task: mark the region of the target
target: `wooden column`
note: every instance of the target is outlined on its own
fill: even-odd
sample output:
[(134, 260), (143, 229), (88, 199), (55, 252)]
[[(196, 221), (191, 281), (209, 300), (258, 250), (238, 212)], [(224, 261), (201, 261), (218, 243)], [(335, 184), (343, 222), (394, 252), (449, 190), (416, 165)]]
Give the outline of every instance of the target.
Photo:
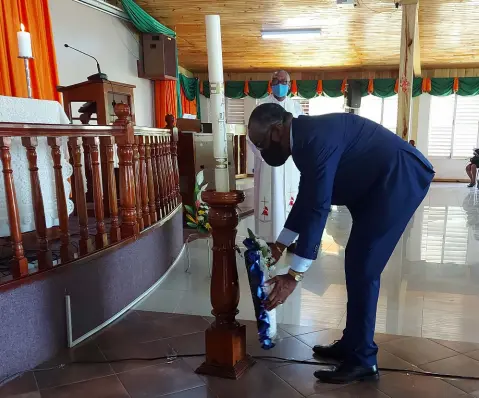
[(148, 184), (148, 180), (146, 167), (146, 154), (145, 139), (142, 135), (139, 138), (139, 146), (138, 144), (139, 156), (140, 188), (142, 203), (143, 220), (145, 228), (151, 226), (151, 220), (149, 210)]
[[(111, 243), (118, 242), (121, 238), (121, 236), (119, 224), (118, 209), (117, 190), (114, 166), (114, 137), (100, 137), (100, 148), (103, 148), (102, 157), (104, 156), (105, 160), (108, 191), (108, 204), (109, 210), (104, 213), (109, 215), (111, 221), (110, 228), (110, 239)], [(106, 195), (106, 191), (102, 194)]]
[(168, 183), (169, 189), (168, 196), (171, 209), (174, 209), (176, 206), (176, 193), (174, 179), (174, 174), (172, 158), (171, 153), (171, 146), (170, 135), (166, 137), (166, 157), (168, 174)]
[(80, 236), (79, 247), (80, 255), (85, 255), (94, 250), (93, 245), (89, 236), (88, 221), (88, 214), (83, 176), (82, 159), (82, 155), (83, 139), (78, 137), (78, 138), (69, 138), (69, 144), (73, 161), (74, 170), (75, 198), (76, 211), (78, 216), (79, 222)]
[(155, 187), (153, 174), (152, 153), (152, 137), (144, 136), (145, 146), (145, 151), (146, 167), (147, 175), (148, 199), (148, 204), (151, 224), (155, 224), (158, 220), (156, 210), (155, 191)]
[(139, 234), (139, 228), (136, 217), (136, 213), (135, 182), (133, 166), (133, 146), (135, 142), (134, 137), (134, 130), (133, 126), (127, 119), (130, 112), (128, 106), (124, 104), (115, 104), (115, 113), (118, 119), (114, 124), (125, 126), (125, 135), (117, 138), (119, 157), (120, 193), (121, 223), (120, 229), (122, 239), (134, 236)]
[(60, 249), (60, 256), (63, 263), (73, 259), (74, 255), (70, 242), (68, 219), (69, 218), (68, 213), (64, 183), (62, 173), (62, 164), (61, 166), (62, 157), (60, 147), (62, 144), (62, 138), (58, 138), (48, 137), (48, 143), (51, 148), (51, 153), (53, 160), (53, 164), (55, 180), (56, 193), (57, 209), (59, 221), (60, 235), (61, 244)]
[[(103, 188), (104, 184), (102, 184), (102, 173), (100, 169), (99, 137), (94, 137), (92, 138), (87, 138), (86, 141), (90, 148), (90, 152), (92, 163), (93, 189), (94, 208), (96, 223), (96, 228), (95, 245), (97, 250), (103, 248), (108, 245), (108, 240), (104, 220), (104, 211)], [(107, 173), (105, 177), (108, 177)]]
[(164, 171), (162, 159), (163, 154), (162, 139), (161, 135), (157, 137), (156, 150), (156, 155), (157, 168), (159, 188), (160, 198), (160, 205), (162, 210), (163, 218), (168, 212), (166, 201), (166, 184), (164, 175)]
[(11, 165), (11, 156), (10, 151), (11, 141), (11, 137), (0, 137), (0, 152), (3, 169), (6, 200), (10, 232), (10, 237), (13, 254), (10, 264), (12, 274), (16, 277), (23, 276), (28, 274), (28, 261), (24, 254), (20, 224), (20, 219), (14, 183), (13, 172)]
[(143, 215), (142, 208), (141, 190), (140, 175), (139, 150), (139, 137), (135, 135), (133, 149), (134, 153), (133, 157), (134, 167), (134, 175), (135, 187), (136, 209), (136, 216), (140, 231), (144, 229)]
[(418, 30), (417, 26), (418, 18), (418, 0), (402, 0), (402, 25), (401, 36), (400, 57), (399, 76), (398, 101), (397, 134), (401, 136), (404, 140), (409, 140), (411, 121), (411, 109), (413, 85), (414, 69), (416, 63), (416, 73), (418, 68), (420, 69), (419, 52), (415, 51), (418, 46)]
[(154, 188), (155, 198), (155, 206), (158, 218), (160, 220), (163, 216), (161, 209), (160, 190), (159, 177), (159, 173), (157, 167), (157, 151), (156, 136), (149, 136), (149, 140), (151, 148), (151, 158), (153, 177)]
[(196, 371), (197, 373), (234, 379), (238, 379), (248, 368), (254, 364), (254, 360), (246, 354), (246, 327), (238, 323), (235, 318), (240, 296), (240, 292), (236, 262), (235, 240), (237, 231), (238, 217), (236, 206), (244, 200), (244, 193), (240, 191), (223, 192), (207, 191), (202, 194), (203, 200), (210, 206), (209, 215), (209, 221), (212, 227), (213, 245), (213, 262), (210, 294), (215, 320), (205, 332), (206, 346), (206, 360)]
[(22, 137), (22, 143), (25, 148), (29, 165), (32, 201), (34, 213), (36, 236), (37, 234), (38, 248), (37, 253), (38, 265), (40, 270), (41, 270), (53, 267), (52, 258), (52, 254), (48, 246), (47, 233), (45, 218), (44, 204), (41, 189), (37, 163), (37, 153), (36, 149), (38, 145), (38, 139), (35, 137)]
[(181, 197), (179, 183), (179, 176), (178, 159), (177, 152), (178, 132), (178, 128), (171, 128), (171, 152), (173, 165), (173, 169), (175, 186), (176, 202), (177, 204), (181, 202)]

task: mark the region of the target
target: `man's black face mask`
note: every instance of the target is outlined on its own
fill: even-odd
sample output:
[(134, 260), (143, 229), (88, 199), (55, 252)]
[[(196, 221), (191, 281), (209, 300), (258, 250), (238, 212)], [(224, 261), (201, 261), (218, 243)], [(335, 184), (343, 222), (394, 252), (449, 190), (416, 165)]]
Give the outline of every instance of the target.
[(275, 141), (271, 140), (269, 147), (267, 149), (263, 149), (261, 152), (262, 157), (267, 164), (273, 167), (278, 167), (284, 164), (288, 158), (290, 154), (285, 153), (280, 143)]

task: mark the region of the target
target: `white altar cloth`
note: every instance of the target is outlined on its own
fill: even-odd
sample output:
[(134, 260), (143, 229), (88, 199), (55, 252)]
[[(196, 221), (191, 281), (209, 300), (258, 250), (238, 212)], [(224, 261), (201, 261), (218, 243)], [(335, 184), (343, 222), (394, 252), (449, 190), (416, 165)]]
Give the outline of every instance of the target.
[[(0, 96), (0, 122), (27, 123), (71, 124), (62, 107), (58, 102), (14, 97)], [(21, 226), (21, 232), (35, 231), (34, 214), (31, 193), (30, 174), (26, 152), (20, 138), (12, 138), (11, 151), (13, 173)], [(37, 158), (39, 176), (45, 211), (46, 227), (50, 228), (59, 224), (57, 208), (53, 162), (50, 148), (45, 137), (38, 137)], [(73, 202), (69, 199), (71, 191), (71, 187), (68, 178), (73, 174), (73, 169), (68, 161), (69, 157), (67, 143), (67, 138), (63, 138), (61, 149), (62, 153), (62, 171), (67, 201), (68, 214), (71, 214), (74, 208)], [(8, 221), (3, 173), (0, 173), (0, 236), (10, 236), (10, 231)]]

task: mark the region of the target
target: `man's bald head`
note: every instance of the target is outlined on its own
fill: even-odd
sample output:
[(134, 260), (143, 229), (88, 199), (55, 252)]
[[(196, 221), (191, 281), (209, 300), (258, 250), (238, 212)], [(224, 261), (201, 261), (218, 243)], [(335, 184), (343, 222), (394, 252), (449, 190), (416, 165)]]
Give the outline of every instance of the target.
[(281, 82), (291, 83), (290, 82), (291, 80), (288, 72), (284, 70), (277, 70), (279, 71), (275, 71), (272, 75), (272, 81), (277, 80)]
[(290, 136), (289, 132), (291, 127), (292, 115), (279, 105), (274, 103), (265, 103), (254, 109), (249, 120), (248, 127), (248, 133), (251, 141), (261, 152), (263, 158), (270, 166), (279, 166), (283, 164), (290, 155), (291, 151), (290, 146)]

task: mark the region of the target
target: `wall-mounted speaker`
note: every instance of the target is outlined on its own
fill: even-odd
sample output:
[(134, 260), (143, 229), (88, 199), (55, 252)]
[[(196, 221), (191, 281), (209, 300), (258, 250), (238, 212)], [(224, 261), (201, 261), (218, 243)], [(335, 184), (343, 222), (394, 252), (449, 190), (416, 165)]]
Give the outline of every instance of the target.
[(356, 80), (348, 80), (347, 89), (347, 98), (346, 105), (348, 108), (359, 109), (361, 105), (361, 97), (360, 82)]
[(141, 42), (140, 59), (138, 62), (139, 77), (154, 80), (176, 80), (176, 39), (160, 34), (151, 34), (143, 33), (141, 36)]

